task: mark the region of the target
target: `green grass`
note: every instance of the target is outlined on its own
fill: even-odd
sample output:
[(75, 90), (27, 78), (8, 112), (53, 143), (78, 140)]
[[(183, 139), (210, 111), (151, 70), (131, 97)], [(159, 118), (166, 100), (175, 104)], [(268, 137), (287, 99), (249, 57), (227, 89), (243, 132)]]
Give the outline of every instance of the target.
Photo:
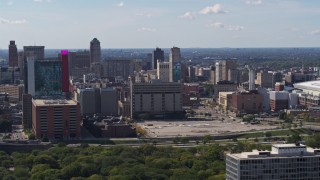
[[(284, 136), (296, 134), (308, 134), (313, 133), (310, 130), (301, 128), (302, 129), (287, 129), (281, 130), (267, 131), (264, 132), (270, 132), (272, 136)], [(264, 137), (265, 133), (263, 132), (257, 132), (255, 133), (250, 133), (239, 136), (238, 138), (251, 138), (260, 137)]]

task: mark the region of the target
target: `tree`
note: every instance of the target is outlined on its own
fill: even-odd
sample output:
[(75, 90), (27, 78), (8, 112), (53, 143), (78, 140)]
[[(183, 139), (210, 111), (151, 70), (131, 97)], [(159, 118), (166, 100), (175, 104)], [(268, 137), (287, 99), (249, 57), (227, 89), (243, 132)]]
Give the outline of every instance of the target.
[(187, 137), (182, 137), (181, 139), (181, 143), (184, 144), (190, 143), (189, 142), (189, 138)]
[(212, 139), (213, 138), (209, 135), (205, 135), (202, 139), (204, 145), (205, 144), (210, 143), (210, 142)]
[(296, 143), (302, 140), (301, 136), (299, 134), (295, 133), (291, 135), (287, 140), (288, 143)]
[(33, 133), (29, 135), (28, 138), (30, 140), (35, 140), (36, 138), (36, 137)]
[(55, 159), (48, 155), (38, 155), (40, 156), (36, 156), (33, 160), (33, 165), (42, 164), (47, 164), (52, 168), (58, 168), (59, 166), (58, 162)]

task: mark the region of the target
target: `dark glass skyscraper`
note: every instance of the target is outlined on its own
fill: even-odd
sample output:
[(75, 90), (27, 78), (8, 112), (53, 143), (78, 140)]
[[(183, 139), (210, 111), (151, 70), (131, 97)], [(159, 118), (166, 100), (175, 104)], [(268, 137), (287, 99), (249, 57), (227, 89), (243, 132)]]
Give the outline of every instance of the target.
[(101, 50), (100, 41), (96, 38), (94, 38), (90, 43), (90, 59), (91, 63), (96, 62), (100, 62), (101, 60)]
[(18, 67), (18, 56), (17, 47), (15, 43), (15, 41), (10, 41), (9, 48), (8, 47), (9, 51), (9, 67)]
[(62, 92), (69, 92), (69, 73), (68, 69), (69, 71), (68, 64), (68, 50), (63, 50), (61, 51), (62, 69)]
[(157, 47), (153, 52), (152, 55), (152, 69), (157, 69), (157, 60), (164, 61), (164, 51)]

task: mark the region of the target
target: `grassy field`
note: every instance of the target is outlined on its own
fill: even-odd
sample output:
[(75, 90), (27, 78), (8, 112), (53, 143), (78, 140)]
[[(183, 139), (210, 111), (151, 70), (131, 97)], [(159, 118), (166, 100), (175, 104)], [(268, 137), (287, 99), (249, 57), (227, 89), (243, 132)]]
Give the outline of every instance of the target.
[(295, 134), (303, 135), (306, 134), (310, 134), (313, 132), (307, 129), (301, 128), (299, 129), (291, 129), (275, 130), (262, 132), (250, 133), (239, 136), (238, 138), (248, 138), (263, 137), (265, 136), (265, 132), (270, 132), (271, 136), (289, 136)]

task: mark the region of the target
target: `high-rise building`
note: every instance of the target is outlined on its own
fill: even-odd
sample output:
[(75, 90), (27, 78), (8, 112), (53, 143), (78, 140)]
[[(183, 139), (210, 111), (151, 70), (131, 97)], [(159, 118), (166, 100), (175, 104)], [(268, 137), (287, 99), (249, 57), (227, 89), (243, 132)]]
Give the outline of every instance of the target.
[(134, 74), (134, 65), (133, 61), (129, 60), (108, 60), (102, 62), (104, 77), (113, 77), (120, 76), (124, 79), (127, 80), (129, 76)]
[[(170, 70), (169, 74), (170, 82), (179, 82), (177, 81), (181, 80), (181, 57), (180, 48), (176, 47), (174, 47), (170, 49), (170, 54), (169, 58), (170, 66)], [(178, 79), (178, 75), (180, 76)]]
[(23, 98), (22, 106), (23, 116), (22, 115), (23, 120), (22, 125), (23, 123), (23, 128), (26, 129), (30, 129), (31, 131), (32, 127), (32, 95), (30, 94), (23, 94), (22, 98)]
[(26, 70), (27, 74), (25, 84), (25, 93), (31, 94), (33, 96), (40, 96), (61, 95), (62, 93), (62, 65), (61, 60), (37, 60), (29, 59), (27, 62), (27, 66)]
[(290, 179), (302, 180), (311, 179), (313, 180), (320, 179), (320, 166), (319, 162), (320, 154), (320, 150), (307, 147), (305, 145), (297, 144), (274, 144), (271, 151), (261, 150), (254, 150), (251, 152), (246, 152), (234, 154), (227, 154), (226, 159), (226, 180), (238, 180), (257, 179), (261, 180), (282, 179)]
[(62, 74), (62, 92), (66, 93), (69, 92), (69, 76), (68, 59), (68, 50), (62, 50), (61, 52)]
[(273, 80), (273, 73), (262, 71), (261, 71), (257, 73), (257, 77), (255, 83), (256, 84), (260, 85), (260, 87), (265, 88), (270, 88), (274, 87)]
[(9, 48), (8, 47), (9, 51), (9, 67), (18, 67), (18, 56), (17, 47), (15, 43), (15, 41), (10, 41)]
[(161, 61), (158, 60), (157, 63), (157, 75), (158, 79), (159, 79), (163, 82), (169, 82), (170, 78), (169, 80), (169, 75), (170, 67), (169, 69), (170, 64), (169, 62), (165, 62)]
[(160, 60), (160, 62), (164, 61), (164, 51), (157, 47), (153, 52), (152, 55), (152, 69), (157, 69), (157, 60)]
[(216, 63), (216, 83), (220, 81), (227, 81), (236, 82), (237, 78), (237, 65), (236, 61), (232, 60), (223, 60)]
[(46, 137), (50, 139), (60, 139), (79, 138), (81, 135), (80, 123), (81, 123), (80, 107), (79, 103), (78, 103), (73, 100), (54, 100), (32, 99), (32, 126), (34, 134), (38, 138), (42, 138)]
[(101, 50), (100, 41), (96, 38), (94, 38), (90, 43), (90, 57), (91, 63), (96, 62), (100, 62), (101, 60)]
[(44, 54), (44, 50), (45, 46), (25, 46), (23, 47), (24, 51), (24, 60), (30, 59), (39, 60), (44, 60), (45, 56)]

